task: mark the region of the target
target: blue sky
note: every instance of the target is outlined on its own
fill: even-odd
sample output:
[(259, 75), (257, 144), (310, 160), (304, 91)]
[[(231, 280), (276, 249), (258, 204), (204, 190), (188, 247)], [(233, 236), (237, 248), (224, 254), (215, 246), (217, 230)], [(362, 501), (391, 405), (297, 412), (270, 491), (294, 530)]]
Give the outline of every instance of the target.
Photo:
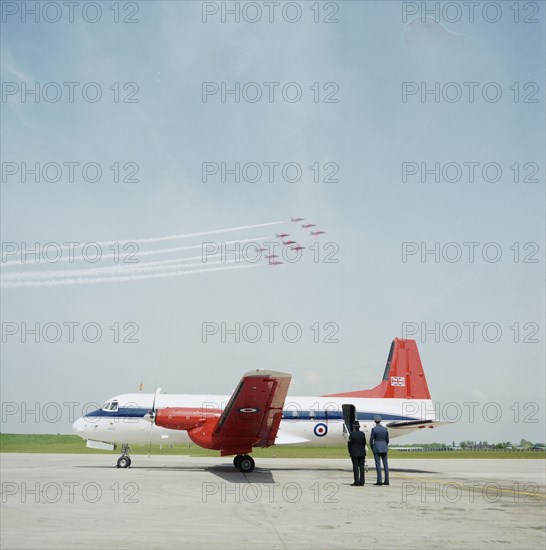
[[(104, 93), (102, 101), (21, 102), (20, 95), (8, 96), (2, 105), (3, 162), (97, 162), (106, 174), (100, 182), (21, 183), (15, 176), (2, 183), (2, 242), (114, 241), (181, 234), (302, 217), (327, 231), (320, 242), (338, 245), (338, 263), (314, 263), (308, 253), (301, 262), (276, 268), (230, 270), (169, 278), (99, 284), (1, 289), (3, 322), (98, 322), (105, 336), (95, 344), (84, 342), (22, 343), (19, 336), (9, 337), (2, 350), (2, 401), (20, 404), (104, 401), (110, 395), (136, 389), (141, 382), (151, 392), (157, 382), (169, 393), (230, 393), (243, 372), (260, 367), (293, 372), (292, 394), (311, 395), (369, 387), (379, 382), (391, 339), (402, 334), (402, 323), (433, 324), (496, 323), (503, 329), (499, 342), (464, 338), (458, 343), (417, 338), (433, 399), (441, 404), (479, 402), (478, 410), (497, 402), (503, 413), (498, 423), (462, 418), (458, 425), (405, 440), (544, 440), (544, 5), (540, 3), (539, 23), (514, 23), (506, 4), (500, 21), (404, 23), (400, 2), (339, 2), (338, 24), (314, 24), (307, 2), (300, 22), (223, 23), (216, 17), (203, 24), (199, 2), (140, 2), (137, 24), (114, 24), (106, 1), (101, 21), (91, 25), (76, 14), (75, 23), (24, 23), (15, 15), (2, 24), (2, 83), (99, 82)], [(298, 162), (302, 167), (334, 161), (339, 166), (338, 183), (314, 183), (308, 169), (300, 182), (201, 182), (202, 162)], [(305, 94), (300, 102), (202, 101), (202, 82), (298, 82)], [(202, 323), (296, 322), (304, 329), (301, 342), (201, 341)], [(402, 242), (463, 242), (498, 243), (503, 255), (499, 262), (439, 262), (402, 259)], [(402, 183), (402, 162), (500, 164), (504, 174), (500, 181), (421, 182), (417, 176)], [(478, 82), (476, 102), (402, 100), (402, 82)], [(2, 430), (29, 432), (68, 431), (68, 417), (52, 425), (11, 414)], [(108, 167), (114, 163), (137, 162), (139, 183), (113, 184)], [(139, 344), (114, 344), (109, 326), (115, 323), (137, 323)], [(138, 103), (113, 103), (109, 85), (136, 81)], [(309, 87), (315, 82), (338, 84), (337, 103), (314, 103)], [(337, 323), (339, 343), (314, 343), (309, 325)], [(514, 102), (513, 83), (538, 83), (537, 103)], [(514, 262), (512, 244), (538, 243), (537, 263)], [(513, 162), (536, 164), (538, 182), (513, 182)], [(289, 223), (266, 230), (257, 228), (214, 238), (258, 238), (295, 225)], [(537, 328), (536, 343), (514, 342), (514, 323)], [(481, 89), (488, 82), (496, 82), (504, 95), (497, 104), (481, 100)], [(539, 413), (514, 422), (514, 408), (536, 409)], [(296, 237), (312, 244), (301, 228)], [(181, 244), (200, 244), (197, 238)]]

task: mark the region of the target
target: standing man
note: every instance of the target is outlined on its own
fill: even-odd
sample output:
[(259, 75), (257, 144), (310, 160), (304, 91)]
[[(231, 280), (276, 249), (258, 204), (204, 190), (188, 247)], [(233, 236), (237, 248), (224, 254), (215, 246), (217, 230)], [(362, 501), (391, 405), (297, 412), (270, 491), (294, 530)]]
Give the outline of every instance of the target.
[(360, 431), (360, 425), (358, 421), (353, 422), (353, 430), (348, 439), (348, 451), (351, 457), (353, 466), (354, 482), (351, 486), (361, 486), (365, 485), (364, 466), (366, 439), (365, 434)]
[[(375, 415), (374, 420), (376, 425), (372, 428), (370, 438), (370, 443), (374, 456), (377, 478), (377, 482), (373, 485), (389, 485), (388, 451), (389, 438), (388, 429), (380, 424), (382, 419), (380, 415)], [(384, 474), (384, 482), (382, 482), (381, 469), (381, 461), (383, 462)]]

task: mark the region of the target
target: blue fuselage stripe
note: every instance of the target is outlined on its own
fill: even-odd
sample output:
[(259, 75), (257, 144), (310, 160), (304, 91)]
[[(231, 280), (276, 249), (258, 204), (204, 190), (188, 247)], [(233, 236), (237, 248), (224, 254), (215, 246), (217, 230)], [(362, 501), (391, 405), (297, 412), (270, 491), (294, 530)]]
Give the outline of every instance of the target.
[[(317, 421), (340, 420), (344, 419), (342, 411), (315, 411), (313, 410), (301, 411), (288, 410), (283, 412), (282, 420), (308, 420)], [(116, 411), (96, 410), (87, 414), (86, 418), (100, 417), (113, 418), (141, 418), (151, 410), (145, 408), (134, 408), (128, 407), (126, 408), (120, 408)], [(381, 413), (382, 421), (396, 421), (419, 420), (419, 418), (392, 414)], [(371, 412), (357, 411), (356, 415), (356, 419), (363, 422), (372, 422), (377, 412)]]

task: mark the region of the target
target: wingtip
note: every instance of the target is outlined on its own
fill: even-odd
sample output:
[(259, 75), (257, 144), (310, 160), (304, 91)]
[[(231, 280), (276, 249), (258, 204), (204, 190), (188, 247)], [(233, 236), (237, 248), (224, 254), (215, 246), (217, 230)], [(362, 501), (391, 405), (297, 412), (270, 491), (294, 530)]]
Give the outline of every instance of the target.
[(255, 369), (257, 370), (250, 371), (244, 374), (244, 377), (264, 377), (285, 378), (290, 378), (293, 376), (289, 373), (288, 373), (263, 369)]

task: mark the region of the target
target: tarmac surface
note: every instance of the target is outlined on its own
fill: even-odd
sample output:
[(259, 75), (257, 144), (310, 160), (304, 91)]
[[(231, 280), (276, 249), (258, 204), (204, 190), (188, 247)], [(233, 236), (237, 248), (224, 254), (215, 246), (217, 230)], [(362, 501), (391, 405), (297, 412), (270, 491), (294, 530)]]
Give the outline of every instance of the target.
[(392, 459), (390, 486), (376, 486), (372, 459), (364, 487), (353, 487), (350, 459), (258, 459), (255, 472), (245, 475), (235, 470), (229, 458), (201, 458), (178, 456), (133, 456), (131, 469), (115, 469), (117, 455), (7, 454), (1, 454), (1, 548), (10, 549), (109, 549), (188, 548), (211, 549), (252, 548), (268, 549), (355, 548), (454, 548), (546, 548), (545, 460), (479, 459)]

